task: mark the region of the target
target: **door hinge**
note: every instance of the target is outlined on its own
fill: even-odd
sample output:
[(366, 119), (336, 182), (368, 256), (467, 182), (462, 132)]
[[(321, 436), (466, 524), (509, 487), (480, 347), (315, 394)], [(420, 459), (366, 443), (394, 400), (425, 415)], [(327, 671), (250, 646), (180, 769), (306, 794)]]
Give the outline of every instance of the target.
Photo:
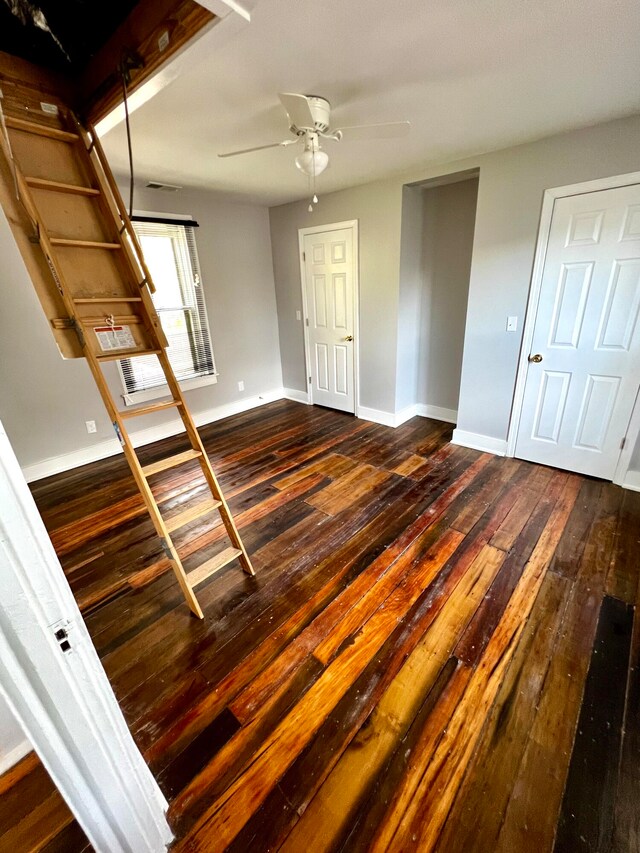
[(626, 437), (623, 437), (620, 444), (620, 448), (621, 450), (624, 449), (626, 442)]
[(312, 381), (312, 377), (310, 375), (308, 378), (308, 382), (310, 385)]
[(307, 327), (309, 326), (309, 319), (307, 318), (305, 318), (305, 322)]
[(303, 251), (302, 256), (303, 261), (306, 261), (306, 252)]

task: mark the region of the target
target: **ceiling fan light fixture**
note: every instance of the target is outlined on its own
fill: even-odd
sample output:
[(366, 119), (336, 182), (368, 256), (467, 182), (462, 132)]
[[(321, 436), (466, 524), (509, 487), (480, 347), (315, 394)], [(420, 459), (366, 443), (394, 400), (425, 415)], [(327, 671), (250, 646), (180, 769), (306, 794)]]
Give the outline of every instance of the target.
[(314, 150), (307, 148), (295, 159), (295, 164), (300, 171), (309, 176), (318, 176), (327, 168), (329, 160), (328, 154), (324, 151), (320, 149)]

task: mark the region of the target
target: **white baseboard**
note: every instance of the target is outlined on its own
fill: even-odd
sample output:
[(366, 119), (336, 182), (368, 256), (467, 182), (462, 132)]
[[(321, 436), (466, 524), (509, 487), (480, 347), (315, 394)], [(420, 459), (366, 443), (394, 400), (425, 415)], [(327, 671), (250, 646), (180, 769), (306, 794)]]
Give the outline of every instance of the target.
[(309, 404), (309, 397), (308, 392), (300, 391), (296, 389), (284, 388), (283, 396), (286, 399), (307, 404)]
[(393, 413), (362, 406), (358, 406), (357, 417), (364, 420), (391, 427), (395, 427), (398, 426), (395, 413)]
[[(118, 454), (122, 450), (119, 442), (115, 437), (78, 450), (45, 459), (22, 468), (26, 481), (30, 482)], [(193, 414), (194, 422), (199, 427), (286, 397), (284, 388), (277, 388), (254, 396), (237, 400), (217, 407)], [(164, 423), (130, 433), (134, 447), (140, 447), (177, 434), (185, 430), (180, 418), (173, 418)]]
[(623, 488), (631, 490), (640, 492), (640, 471), (630, 471), (630, 470), (626, 473), (623, 484)]
[(358, 409), (358, 417), (380, 424), (396, 428), (412, 418), (417, 416), (430, 418), (450, 423), (457, 423), (457, 411), (436, 406), (420, 404), (415, 404), (393, 413), (361, 406)]
[(4, 755), (0, 755), (0, 776), (9, 770), (14, 766), (28, 754), (32, 751), (32, 746), (29, 740), (25, 739), (24, 741)]
[(457, 418), (458, 414), (456, 410), (446, 408), (428, 404), (418, 404), (416, 407), (416, 414), (422, 417), (425, 417), (453, 424), (457, 423)]
[(452, 443), (458, 445), (489, 453), (500, 456), (506, 456), (507, 450), (507, 441), (504, 439), (500, 439), (459, 429), (453, 430)]

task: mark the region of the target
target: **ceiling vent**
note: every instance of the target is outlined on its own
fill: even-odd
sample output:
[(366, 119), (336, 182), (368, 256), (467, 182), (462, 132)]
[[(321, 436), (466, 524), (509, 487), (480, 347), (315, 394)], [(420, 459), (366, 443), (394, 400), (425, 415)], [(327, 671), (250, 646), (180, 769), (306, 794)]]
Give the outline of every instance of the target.
[(176, 185), (167, 184), (154, 181), (150, 181), (146, 183), (145, 187), (151, 189), (159, 190), (169, 192), (175, 192), (182, 189), (183, 187)]

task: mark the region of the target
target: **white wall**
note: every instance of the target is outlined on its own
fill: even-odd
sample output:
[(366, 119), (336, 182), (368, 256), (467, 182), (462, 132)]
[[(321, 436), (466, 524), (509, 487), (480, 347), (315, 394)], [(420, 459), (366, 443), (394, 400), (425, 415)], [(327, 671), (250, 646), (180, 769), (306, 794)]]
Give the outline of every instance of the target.
[(31, 746), (4, 699), (0, 694), (0, 775), (14, 765), (31, 750)]
[[(220, 374), (217, 384), (188, 391), (186, 397), (194, 414), (204, 416), (217, 407), (233, 404), (282, 387), (282, 381), (267, 208), (231, 202), (212, 193), (186, 190), (173, 194), (147, 190), (136, 193), (135, 208), (190, 214), (201, 224), (196, 236), (217, 367)], [(2, 302), (0, 317), (0, 414), (22, 466), (32, 473), (44, 473), (90, 460), (120, 449), (110, 423), (84, 360), (63, 361), (60, 357), (4, 215), (0, 215), (0, 291)], [(148, 428), (161, 428), (172, 420), (171, 413), (161, 413), (130, 424), (132, 435)], [(108, 364), (104, 371), (114, 393), (123, 393), (115, 364)], [(86, 433), (85, 420), (96, 420), (98, 431), (94, 436)], [(245, 392), (238, 392), (238, 380), (245, 382)], [(40, 464), (53, 457), (51, 464)]]

